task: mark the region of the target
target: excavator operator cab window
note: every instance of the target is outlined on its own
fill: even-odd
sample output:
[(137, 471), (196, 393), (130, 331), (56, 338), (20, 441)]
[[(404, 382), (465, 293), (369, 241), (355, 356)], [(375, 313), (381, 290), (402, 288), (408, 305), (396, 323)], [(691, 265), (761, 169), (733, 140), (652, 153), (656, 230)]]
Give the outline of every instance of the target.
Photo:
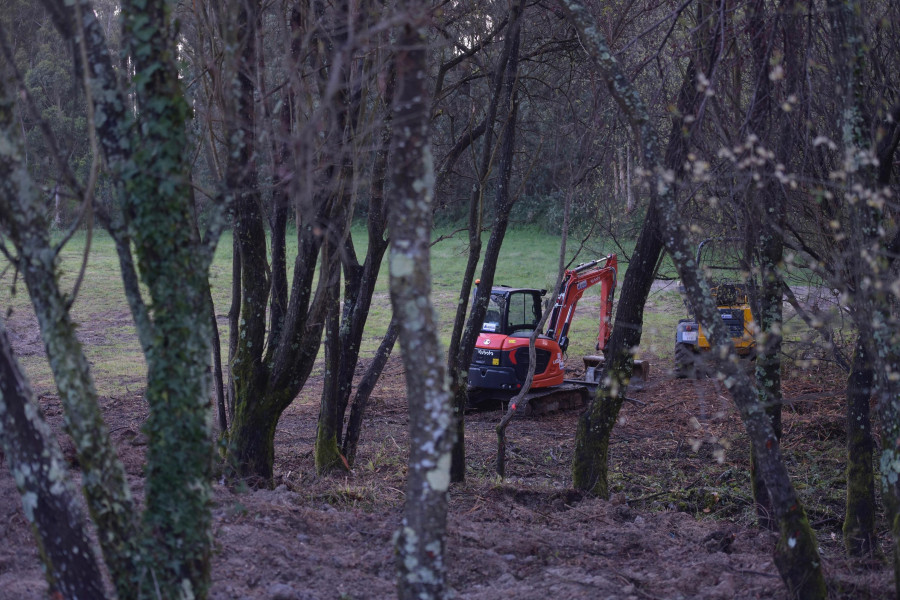
[(533, 330), (539, 322), (541, 317), (541, 304), (539, 292), (529, 290), (510, 293), (508, 299), (508, 309), (505, 333), (510, 334), (516, 331), (523, 330)]
[(487, 333), (501, 333), (502, 316), (504, 311), (504, 296), (500, 294), (491, 294), (482, 327), (481, 331)]

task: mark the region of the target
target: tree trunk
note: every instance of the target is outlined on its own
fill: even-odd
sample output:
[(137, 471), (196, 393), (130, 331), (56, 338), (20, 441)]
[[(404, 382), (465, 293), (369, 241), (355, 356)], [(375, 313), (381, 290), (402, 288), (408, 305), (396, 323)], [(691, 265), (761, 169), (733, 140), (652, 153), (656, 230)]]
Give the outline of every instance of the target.
[[(849, 203), (851, 233), (842, 244), (848, 254), (844, 282), (854, 296), (854, 314), (859, 336), (848, 381), (847, 398), (848, 434), (847, 447), (847, 512), (844, 525), (845, 547), (850, 555), (871, 552), (874, 539), (874, 497), (871, 455), (873, 448), (869, 418), (869, 401), (874, 371), (883, 374), (891, 373), (896, 350), (890, 304), (883, 295), (871, 289), (866, 280), (879, 277), (865, 256), (878, 239), (881, 217), (874, 204), (857, 201)], [(831, 36), (831, 45), (837, 66), (834, 78), (845, 162), (849, 167), (845, 185), (849, 198), (858, 193), (854, 188), (860, 186), (874, 189), (887, 185), (887, 180), (881, 181), (878, 170), (860, 159), (871, 147), (870, 130), (872, 121), (867, 104), (862, 79), (866, 51), (860, 18), (862, 7), (858, 2), (828, 1)], [(893, 463), (900, 438), (900, 409), (890, 389), (896, 385), (882, 375), (879, 408), (882, 427), (882, 443), (881, 472), (886, 516), (892, 532), (896, 593), (900, 598), (900, 511), (898, 507), (900, 488)], [(877, 157), (891, 163), (891, 154)]]
[(844, 544), (849, 556), (873, 555), (877, 550), (877, 541), (875, 531), (875, 517), (876, 513), (873, 464), (874, 442), (871, 429), (870, 402), (874, 380), (874, 372), (867, 345), (861, 336), (857, 341), (850, 373), (847, 382), (847, 482), (845, 519), (843, 525)]
[(100, 411), (99, 401), (87, 360), (68, 311), (69, 301), (60, 288), (57, 277), (56, 253), (51, 244), (49, 229), (38, 194), (16, 152), (19, 147), (14, 130), (13, 101), (4, 94), (4, 85), (0, 80), (0, 210), (0, 218), (8, 230), (21, 258), (20, 268), (26, 283), (63, 407), (66, 427), (74, 442), (78, 459), (84, 473), (83, 486), (88, 508), (100, 533), (101, 548), (120, 598), (134, 597), (132, 578), (137, 565), (137, 519), (124, 469), (111, 442)]
[[(530, 391), (536, 369), (537, 363), (535, 344), (538, 337), (543, 331), (553, 311), (546, 309), (529, 336), (528, 355), (528, 368), (525, 379), (520, 390), (508, 403), (507, 410), (496, 428), (497, 442), (496, 473), (502, 482), (505, 478), (506, 472), (506, 430), (513, 419), (516, 411), (525, 411), (528, 403), (527, 395)], [(557, 268), (557, 275), (551, 298), (560, 298), (564, 291), (560, 289), (566, 270), (566, 261), (568, 234), (572, 200), (575, 192), (575, 182), (571, 181), (566, 193), (564, 205), (563, 220)]]
[[(304, 200), (296, 200), (297, 249), (289, 295), (285, 303), (286, 257), (282, 260), (280, 250), (286, 230), (281, 223), (280, 208), (276, 208), (276, 227), (272, 229), (275, 261), (270, 269), (267, 256), (265, 226), (261, 210), (255, 161), (257, 140), (253, 121), (257, 59), (258, 2), (241, 3), (231, 28), (239, 34), (232, 46), (238, 50), (227, 65), (230, 78), (223, 85), (235, 94), (226, 98), (226, 112), (231, 129), (229, 136), (229, 163), (226, 174), (227, 188), (234, 194), (235, 242), (239, 255), (240, 289), (233, 292), (233, 302), (239, 298), (238, 329), (231, 339), (237, 342), (231, 365), (234, 390), (234, 413), (226, 459), (229, 477), (243, 479), (255, 485), (271, 485), (274, 456), (274, 431), (281, 414), (303, 386), (311, 371), (321, 340), (328, 287), (336, 262), (331, 260), (321, 275), (315, 292), (313, 284), (321, 248), (333, 216), (328, 194), (300, 195), (305, 190), (303, 177), (292, 176), (289, 186), (290, 193)], [(292, 34), (303, 36), (300, 10), (292, 10), (290, 18)], [(274, 301), (272, 329), (267, 335), (266, 306)], [(292, 153), (290, 167), (300, 173), (307, 167)], [(279, 156), (282, 169), (286, 169), (287, 157)], [(295, 90), (289, 88), (286, 93), (291, 99)], [(269, 286), (271, 269), (275, 286)], [(292, 46), (292, 56), (298, 56), (298, 50)], [(281, 133), (289, 137), (293, 130)]]
[[(353, 386), (353, 381), (359, 358), (363, 335), (378, 276), (388, 244), (386, 240), (385, 187), (390, 140), (390, 105), (394, 91), (395, 80), (392, 59), (388, 59), (386, 67), (388, 75), (383, 97), (379, 103), (386, 113), (380, 128), (380, 137), (374, 157), (367, 220), (368, 241), (366, 254), (363, 264), (359, 264), (347, 221), (347, 236), (340, 254), (345, 279), (342, 309), (332, 337), (329, 333), (326, 344), (326, 355), (335, 354), (334, 371), (337, 385), (323, 387), (321, 415), (331, 415), (332, 422), (328, 424), (320, 422), (317, 438), (330, 428), (335, 435), (333, 448), (330, 441), (323, 440), (323, 447), (331, 448), (330, 457), (317, 463), (317, 472), (323, 474), (335, 467), (345, 469), (352, 463), (338, 448), (348, 444), (343, 425)], [(357, 130), (362, 109), (358, 89), (354, 89), (348, 110), (353, 132)], [(354, 455), (366, 403), (365, 399), (360, 399), (356, 406), (355, 418), (360, 420), (353, 433), (357, 438), (351, 443)], [(346, 132), (342, 152), (348, 152), (347, 148), (362, 144), (361, 140), (350, 138)], [(348, 182), (352, 177), (351, 164), (343, 178)], [(345, 191), (347, 206), (351, 201), (351, 195)], [(352, 160), (357, 161), (361, 158), (357, 153)]]
[(138, 574), (143, 592), (172, 598), (205, 597), (209, 585), (210, 519), (209, 506), (212, 450), (211, 433), (208, 426), (210, 381), (208, 367), (212, 348), (208, 302), (208, 270), (214, 245), (205, 248), (193, 233), (188, 174), (186, 124), (191, 110), (183, 95), (176, 62), (176, 28), (170, 20), (169, 6), (161, 2), (126, 2), (122, 7), (124, 30), (136, 75), (135, 97), (139, 108), (137, 126), (142, 136), (132, 159), (138, 167), (125, 182), (127, 193), (122, 210), (131, 223), (141, 276), (152, 300), (154, 344), (146, 351), (148, 370), (147, 400), (151, 411), (144, 428), (148, 437), (146, 507), (142, 516), (145, 534), (143, 541), (144, 570)]
[(610, 380), (610, 385), (601, 385), (596, 396), (578, 420), (572, 466), (573, 486), (603, 498), (609, 498), (608, 476), (609, 441), (624, 399), (633, 364), (633, 349), (639, 344), (642, 331), (643, 309), (650, 291), (657, 265), (664, 248), (659, 233), (659, 217), (655, 203), (651, 202), (627, 269), (625, 273), (611, 337), (605, 353), (607, 358), (600, 381)]
[[(663, 249), (663, 240), (659, 233), (659, 212), (652, 198), (624, 278), (611, 337), (605, 353), (607, 358), (600, 381), (611, 381), (598, 389), (597, 396), (579, 419), (576, 432), (576, 444), (572, 466), (574, 487), (605, 498), (609, 496), (608, 479), (609, 440), (621, 409), (633, 365), (633, 349), (641, 343), (643, 312)], [(663, 167), (676, 172), (686, 159), (691, 134), (699, 125), (687, 129), (680, 119), (675, 119), (672, 124)], [(678, 113), (683, 116), (696, 114), (703, 95), (697, 88), (695, 63), (691, 60), (685, 73), (678, 98)], [(715, 62), (717, 45), (711, 44), (714, 54), (706, 59), (711, 63)], [(641, 134), (636, 132), (635, 137), (641, 140)]]
[[(756, 381), (760, 401), (771, 421), (776, 436), (780, 441), (782, 433), (781, 353), (782, 339), (782, 288), (778, 269), (783, 257), (783, 241), (785, 202), (770, 167), (766, 166), (763, 173), (766, 183), (761, 192), (761, 199), (756, 196), (757, 183), (753, 181), (748, 182), (745, 197), (750, 231), (748, 236), (758, 257), (761, 284), (754, 312), (760, 331), (757, 337)], [(747, 132), (763, 140), (770, 139), (774, 92), (769, 73), (774, 34), (762, 0), (755, 0), (750, 7), (748, 32), (753, 49), (756, 85), (747, 121)], [(751, 449), (751, 485), (760, 526), (770, 530), (777, 528), (768, 491), (759, 471), (755, 452)], [(778, 151), (778, 162), (789, 165), (792, 142), (792, 122), (782, 122)], [(797, 63), (793, 49), (785, 47), (786, 63), (791, 69)], [(792, 73), (788, 85), (795, 86), (800, 73)], [(750, 264), (754, 252), (749, 250), (746, 255)]]
[[(483, 145), (479, 173), (470, 199), (468, 224), (469, 240), (468, 259), (461, 286), (448, 357), (448, 368), (453, 399), (456, 432), (451, 469), (451, 481), (458, 482), (465, 481), (465, 426), (464, 415), (467, 399), (467, 372), (471, 363), (475, 342), (483, 321), (496, 269), (496, 263), (509, 220), (509, 214), (516, 199), (511, 197), (509, 192), (514, 146), (517, 109), (516, 98), (519, 44), (524, 1), (520, 0), (511, 6), (508, 31), (495, 76), (493, 90), (486, 118), (487, 128)], [(504, 108), (502, 123), (503, 143), (494, 218), (487, 250), (483, 261), (480, 282), (468, 320), (465, 319), (474, 275), (481, 252), (481, 229), (483, 221), (484, 188), (490, 172), (493, 153), (493, 125), (501, 100)]]
[(242, 269), (240, 253), (240, 243), (237, 235), (233, 230), (232, 235), (232, 264), (231, 303), (228, 315), (229, 339), (227, 370), (227, 388), (228, 420), (233, 423), (236, 411), (236, 391), (233, 366), (237, 353), (240, 328), (239, 321), (240, 317)]
[(391, 167), (394, 197), (389, 207), (391, 236), (390, 263), (390, 288), (394, 314), (398, 315), (399, 337), (406, 369), (407, 390), (410, 408), (410, 452), (403, 520), (396, 539), (398, 575), (398, 597), (403, 600), (443, 597), (446, 575), (445, 536), (453, 432), (449, 390), (439, 342), (437, 316), (431, 303), (430, 238), (434, 175), (428, 136), (429, 98), (427, 87), (427, 42), (417, 22), (424, 7), (420, 4), (406, 7), (410, 14), (397, 43), (397, 91), (394, 103), (394, 128)]
[(633, 155), (631, 145), (627, 143), (626, 148), (626, 165), (625, 178), (626, 214), (630, 214), (634, 211), (635, 205), (635, 199), (633, 181)]
[[(339, 444), (342, 432), (343, 414), (339, 401), (342, 391), (341, 368), (342, 348), (340, 342), (340, 304), (339, 299), (340, 279), (335, 277), (329, 288), (326, 312), (325, 337), (324, 341), (325, 353), (325, 371), (318, 418), (314, 451), (316, 472), (321, 475), (340, 468), (346, 468), (347, 464), (340, 453)], [(323, 249), (323, 262), (333, 260), (330, 255), (335, 251), (330, 242), (325, 242)]]
[(22, 371), (14, 357), (4, 324), (0, 320), (0, 444), (21, 495), (25, 515), (32, 526), (50, 589), (48, 597), (75, 598), (105, 598), (105, 592), (102, 577), (75, 492), (69, 483), (65, 460)]
[[(374, 159), (367, 225), (369, 239), (366, 257), (363, 266), (356, 269), (355, 286), (347, 295), (355, 299), (352, 306), (345, 310), (348, 327), (342, 329), (343, 375), (348, 380), (343, 390), (341, 416), (342, 420), (351, 392), (350, 384), (358, 363), (363, 332), (381, 265), (389, 243), (386, 239), (386, 222), (385, 188), (391, 139), (391, 107), (396, 81), (393, 58), (386, 67), (390, 73), (384, 94), (385, 115), (377, 150)], [(361, 380), (353, 397), (350, 414), (341, 446), (342, 452), (349, 465), (353, 465), (368, 399), (396, 341), (397, 327), (393, 318), (372, 362)], [(355, 267), (355, 257), (347, 254), (345, 261), (352, 257)]]
[(772, 497), (773, 511), (778, 520), (781, 536), (776, 545), (774, 561), (791, 594), (804, 598), (826, 598), (826, 589), (814, 535), (789, 479), (771, 423), (757, 401), (754, 387), (736, 360), (730, 360), (734, 355), (729, 335), (687, 243), (687, 229), (681, 221), (671, 184), (667, 179), (647, 110), (640, 95), (623, 72), (597, 26), (596, 21), (580, 0), (563, 0), (562, 7), (577, 30), (599, 73), (606, 81), (614, 98), (634, 129), (643, 152), (645, 166), (653, 171), (656, 179), (650, 186), (657, 194), (663, 240), (683, 282), (698, 320), (708, 325), (708, 337), (724, 359), (720, 361), (719, 368), (725, 375), (725, 381), (739, 410), (758, 457), (759, 469)]
[(363, 420), (371, 393), (390, 355), (398, 335), (398, 326), (396, 320), (392, 318), (387, 331), (373, 359), (363, 376), (358, 385), (351, 404), (351, 409), (342, 446), (342, 452), (351, 467), (354, 463), (359, 439), (361, 433)]

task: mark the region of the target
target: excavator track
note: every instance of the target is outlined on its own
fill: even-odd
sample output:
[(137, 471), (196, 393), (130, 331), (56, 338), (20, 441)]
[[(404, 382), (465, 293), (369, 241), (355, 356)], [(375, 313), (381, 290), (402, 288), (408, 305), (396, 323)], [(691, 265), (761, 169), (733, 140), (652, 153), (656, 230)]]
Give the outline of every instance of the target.
[(562, 385), (530, 391), (520, 404), (525, 407), (522, 411), (517, 410), (517, 415), (524, 417), (534, 417), (566, 410), (578, 409), (586, 406), (589, 396), (589, 388), (584, 382), (574, 383), (567, 382)]
[[(536, 417), (561, 411), (576, 409), (586, 406), (590, 394), (597, 385), (580, 380), (567, 380), (562, 385), (532, 390), (520, 402), (515, 416), (524, 417)], [(473, 411), (505, 409), (507, 404), (514, 398), (514, 394), (501, 395), (495, 390), (470, 389), (467, 412)]]

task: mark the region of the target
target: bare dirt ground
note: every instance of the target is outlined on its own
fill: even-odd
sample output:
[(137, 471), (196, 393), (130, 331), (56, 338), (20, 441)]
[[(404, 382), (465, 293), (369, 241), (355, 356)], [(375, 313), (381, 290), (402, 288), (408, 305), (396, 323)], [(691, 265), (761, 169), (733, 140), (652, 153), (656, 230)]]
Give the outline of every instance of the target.
[[(571, 490), (570, 466), (577, 410), (513, 422), (508, 431), (508, 478), (503, 484), (493, 476), (498, 411), (467, 415), (468, 483), (452, 488), (447, 541), (450, 584), (459, 598), (585, 599), (788, 598), (771, 560), (774, 536), (755, 527), (749, 489), (747, 439), (723, 387), (714, 381), (673, 380), (664, 366), (656, 363), (650, 380), (642, 390), (631, 390), (610, 448), (613, 497), (608, 501), (583, 496)], [(357, 599), (394, 597), (393, 537), (402, 511), (408, 426), (402, 365), (394, 358), (375, 393), (353, 473), (326, 478), (315, 477), (312, 452), (321, 381), (314, 379), (282, 417), (277, 433), (276, 489), (260, 491), (233, 490), (217, 483), (214, 492), (214, 551), (211, 599)], [(887, 598), (892, 592), (891, 572), (883, 560), (845, 560), (841, 549), (843, 420), (840, 377), (823, 372), (789, 376), (785, 382), (785, 448), (789, 465), (818, 536), (830, 591), (835, 598)], [(0, 469), (0, 600), (43, 598), (46, 593), (37, 553), (6, 463)], [(103, 411), (137, 497), (142, 497), (145, 442), (140, 427), (148, 411), (141, 393), (102, 399)], [(52, 389), (37, 389), (44, 412), (58, 432), (62, 426), (61, 409)], [(14, 334), (21, 351), (34, 352), (33, 336), (21, 331)], [(62, 434), (61, 447), (71, 456), (71, 442)]]

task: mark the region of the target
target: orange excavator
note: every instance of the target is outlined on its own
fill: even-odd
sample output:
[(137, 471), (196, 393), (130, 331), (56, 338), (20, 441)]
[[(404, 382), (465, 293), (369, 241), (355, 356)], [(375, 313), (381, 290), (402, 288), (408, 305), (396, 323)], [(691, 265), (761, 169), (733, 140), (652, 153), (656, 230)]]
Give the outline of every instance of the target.
[[(535, 343), (536, 359), (535, 372), (525, 406), (525, 414), (537, 414), (584, 405), (590, 392), (597, 387), (598, 368), (603, 362), (603, 355), (584, 356), (585, 379), (565, 379), (564, 357), (569, 343), (569, 332), (578, 302), (587, 289), (600, 283), (600, 315), (596, 349), (600, 354), (604, 351), (611, 335), (611, 321), (617, 271), (617, 255), (611, 254), (606, 257), (581, 264), (565, 272), (549, 319), (546, 333), (538, 335)], [(468, 374), (468, 404), (471, 409), (507, 401), (520, 391), (525, 382), (529, 367), (529, 339), (542, 317), (542, 299), (547, 290), (494, 286), (491, 291), (487, 312), (477, 340)], [(647, 377), (648, 365), (635, 360), (635, 375)]]

